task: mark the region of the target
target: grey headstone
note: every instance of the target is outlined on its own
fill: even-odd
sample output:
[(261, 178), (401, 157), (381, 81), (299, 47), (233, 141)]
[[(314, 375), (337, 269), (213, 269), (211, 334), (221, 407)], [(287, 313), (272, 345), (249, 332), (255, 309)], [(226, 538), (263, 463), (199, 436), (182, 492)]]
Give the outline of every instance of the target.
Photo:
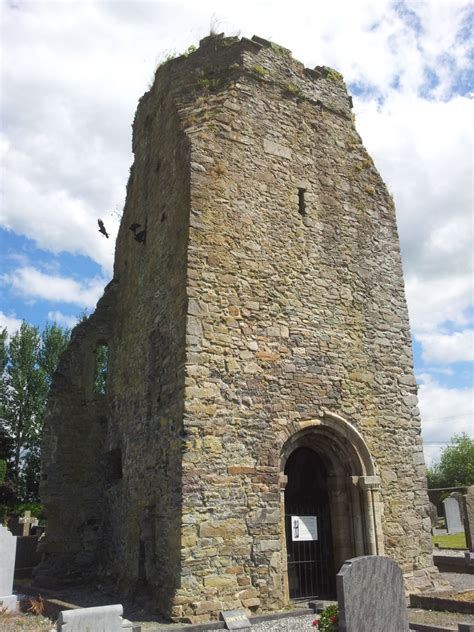
[(12, 594), (14, 572), (17, 538), (11, 534), (9, 530), (0, 524), (0, 609), (5, 609), (8, 611), (15, 611), (17, 607), (17, 597)]
[(445, 514), (447, 531), (450, 534), (462, 532), (464, 531), (464, 527), (461, 519), (461, 515), (458, 500), (454, 497), (450, 496), (443, 501), (443, 505)]
[(221, 616), (225, 623), (227, 630), (235, 630), (250, 629), (251, 625), (244, 611), (242, 610), (230, 610), (228, 611), (221, 611)]
[(474, 485), (467, 488), (467, 493), (463, 496), (464, 512), (465, 519), (464, 522), (464, 528), (466, 537), (466, 541), (469, 551), (474, 552)]
[(87, 631), (102, 632), (121, 632), (124, 630), (132, 630), (132, 624), (122, 618), (123, 610), (123, 606), (119, 604), (113, 605), (85, 608), (81, 608), (60, 612), (57, 623), (57, 632), (83, 632)]
[(393, 632), (408, 632), (409, 628), (404, 590), (403, 574), (401, 570), (393, 560), (387, 557), (377, 556), (363, 556), (348, 560), (343, 565), (337, 575), (337, 592), (339, 607), (339, 632), (372, 632), (376, 631)]

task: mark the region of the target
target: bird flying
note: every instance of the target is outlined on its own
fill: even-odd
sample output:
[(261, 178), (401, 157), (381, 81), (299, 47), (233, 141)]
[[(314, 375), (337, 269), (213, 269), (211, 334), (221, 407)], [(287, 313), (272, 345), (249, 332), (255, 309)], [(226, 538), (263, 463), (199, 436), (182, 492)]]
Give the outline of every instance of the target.
[(103, 221), (100, 219), (98, 219), (99, 231), (101, 234), (105, 235), (106, 238), (109, 238), (109, 235), (106, 230)]

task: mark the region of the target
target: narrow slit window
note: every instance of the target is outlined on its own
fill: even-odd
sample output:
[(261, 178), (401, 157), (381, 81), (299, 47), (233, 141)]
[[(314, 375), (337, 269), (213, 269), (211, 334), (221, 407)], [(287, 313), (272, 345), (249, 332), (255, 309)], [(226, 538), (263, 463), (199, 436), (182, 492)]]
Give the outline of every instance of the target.
[(108, 360), (108, 345), (101, 345), (97, 347), (96, 354), (96, 361), (94, 381), (94, 391), (98, 394), (105, 394), (107, 389)]
[(306, 190), (303, 188), (298, 188), (298, 207), (299, 213), (303, 216), (307, 215), (306, 214), (306, 209), (305, 194)]
[(115, 448), (108, 452), (106, 456), (106, 477), (109, 483), (114, 483), (122, 479), (123, 474), (122, 469), (122, 456), (120, 448)]

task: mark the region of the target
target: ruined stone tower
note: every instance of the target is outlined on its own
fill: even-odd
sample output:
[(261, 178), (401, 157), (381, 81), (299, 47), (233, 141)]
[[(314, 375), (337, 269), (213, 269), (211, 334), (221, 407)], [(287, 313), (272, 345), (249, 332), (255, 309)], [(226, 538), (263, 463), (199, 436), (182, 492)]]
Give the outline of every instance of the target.
[[(432, 569), (430, 529), (416, 392), (394, 204), (354, 128), (350, 100), (340, 74), (326, 67), (306, 69), (288, 51), (265, 40), (208, 36), (194, 52), (160, 66), (153, 87), (140, 99), (133, 130), (134, 161), (116, 251), (114, 275), (93, 315), (76, 327), (54, 382), (45, 429), (42, 494), (49, 518), (44, 560), (37, 572), (38, 582), (76, 580), (98, 573), (117, 580), (121, 592), (148, 596), (157, 608), (176, 619), (198, 621), (216, 617), (219, 610), (241, 607), (260, 612), (284, 607), (290, 599), (333, 595), (335, 574), (344, 560), (361, 554), (386, 553), (402, 566), (410, 588), (428, 586)], [(95, 356), (100, 345), (109, 348), (106, 394), (94, 392)]]

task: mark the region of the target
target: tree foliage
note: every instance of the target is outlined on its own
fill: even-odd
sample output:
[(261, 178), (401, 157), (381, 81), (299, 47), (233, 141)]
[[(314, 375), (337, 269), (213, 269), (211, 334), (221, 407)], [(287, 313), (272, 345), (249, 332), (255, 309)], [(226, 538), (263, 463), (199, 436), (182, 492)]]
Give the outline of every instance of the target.
[(470, 438), (466, 433), (452, 436), (450, 445), (443, 449), (439, 462), (434, 463), (432, 467), (427, 470), (428, 482), (428, 488), (457, 487), (468, 486), (474, 484), (474, 439)]
[(0, 363), (1, 368), (0, 399), (0, 457), (7, 462), (6, 485), (13, 489), (17, 499), (24, 500), (33, 500), (37, 499), (39, 480), (40, 444), (46, 403), (54, 372), (57, 366), (59, 358), (69, 339), (69, 330), (64, 330), (55, 324), (47, 325), (41, 335), (38, 328), (23, 322), (19, 330), (9, 340), (5, 328), (0, 335)]

